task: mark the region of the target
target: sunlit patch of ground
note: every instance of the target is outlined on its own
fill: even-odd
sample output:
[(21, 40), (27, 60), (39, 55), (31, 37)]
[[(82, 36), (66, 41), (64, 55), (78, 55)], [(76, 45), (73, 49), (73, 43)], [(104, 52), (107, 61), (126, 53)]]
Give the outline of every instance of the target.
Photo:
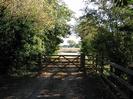
[(83, 78), (81, 77), (82, 73), (83, 72), (74, 72), (70, 73), (64, 72), (59, 72), (55, 73), (49, 72), (42, 72), (40, 76), (39, 77), (49, 78), (52, 77), (52, 78), (65, 79), (67, 77), (73, 78), (71, 77), (77, 77), (79, 79)]
[(63, 93), (59, 92), (56, 90), (52, 91), (44, 89), (43, 91), (42, 89), (37, 97), (40, 98), (44, 97), (43, 98), (56, 97), (61, 97)]
[(64, 71), (57, 70), (59, 71), (50, 72), (50, 70), (46, 69), (47, 70), (43, 70), (38, 77), (25, 79), (13, 80), (7, 81), (1, 86), (0, 87), (0, 99), (113, 99), (108, 91), (107, 87), (101, 82), (99, 76), (91, 74), (86, 78), (84, 78), (82, 72), (72, 72), (68, 70), (64, 72)]

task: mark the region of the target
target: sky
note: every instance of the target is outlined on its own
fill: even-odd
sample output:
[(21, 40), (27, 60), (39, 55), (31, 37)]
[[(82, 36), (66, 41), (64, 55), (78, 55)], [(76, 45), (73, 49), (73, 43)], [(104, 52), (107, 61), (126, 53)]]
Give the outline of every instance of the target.
[[(84, 6), (83, 0), (63, 0), (68, 7), (70, 9), (74, 12), (74, 16), (77, 18), (78, 18), (83, 15), (82, 14), (83, 12), (81, 10)], [(60, 45), (66, 45), (68, 40), (74, 40), (77, 44), (80, 40), (80, 38), (75, 35), (77, 34), (72, 33), (72, 35), (67, 38), (62, 39), (65, 41)], [(72, 25), (76, 24), (75, 23), (75, 21), (73, 18), (69, 23)]]
[(71, 10), (75, 12), (75, 16), (78, 17), (82, 15), (82, 11), (79, 9), (82, 9), (84, 6), (83, 0), (63, 0), (68, 6)]

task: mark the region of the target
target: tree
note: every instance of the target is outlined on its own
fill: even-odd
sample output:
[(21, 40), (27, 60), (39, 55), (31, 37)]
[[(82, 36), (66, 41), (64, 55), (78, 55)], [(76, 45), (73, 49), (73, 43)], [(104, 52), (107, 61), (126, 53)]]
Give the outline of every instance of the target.
[(52, 54), (56, 49), (61, 41), (60, 37), (64, 36), (68, 33), (69, 29), (69, 27), (67, 23), (69, 20), (71, 15), (71, 11), (66, 7), (64, 3), (60, 2), (57, 0), (51, 0), (53, 1), (45, 0), (0, 0), (0, 52), (0, 65), (2, 69), (3, 72), (0, 73), (4, 74), (8, 74), (10, 70), (11, 71), (15, 71), (18, 73), (22, 72), (23, 74), (23, 70), (30, 70), (34, 68), (39, 60), (38, 59), (39, 57), (44, 55), (45, 54)]
[(116, 7), (122, 7), (126, 6), (130, 4), (133, 4), (133, 0), (114, 0), (114, 3)]
[(58, 5), (57, 8), (57, 15), (55, 17), (55, 23), (53, 29), (49, 30), (43, 34), (45, 34), (45, 36), (44, 41), (48, 43), (45, 43), (46, 49), (47, 49), (45, 53), (47, 55), (53, 54), (58, 48), (59, 50), (59, 45), (62, 41), (61, 37), (63, 37), (67, 35), (69, 33), (70, 27), (67, 23), (69, 20), (70, 22), (70, 18), (72, 14), (72, 12), (64, 5), (66, 4), (61, 4), (63, 5)]
[(67, 43), (68, 41), (68, 46), (71, 47), (75, 47), (76, 46), (76, 42), (73, 40), (68, 40)]
[(130, 0), (127, 1), (127, 0), (114, 0), (115, 5), (118, 6), (124, 6), (128, 4), (128, 1), (130, 1)]
[[(132, 25), (131, 25), (133, 21), (132, 22), (133, 12), (127, 7), (116, 7), (112, 6), (112, 2), (108, 3), (108, 1), (101, 2), (99, 1), (95, 1), (97, 5), (99, 8), (98, 10), (94, 10), (86, 9), (86, 13), (85, 17), (82, 17), (81, 21), (78, 27), (78, 28), (80, 35), (83, 35), (82, 42), (82, 48), (85, 53), (90, 53), (88, 49), (89, 49), (93, 52), (99, 54), (101, 53), (107, 56), (112, 61), (118, 64), (125, 66), (131, 61), (130, 59), (132, 56), (132, 47), (133, 43), (132, 42), (133, 38), (132, 29), (131, 30)], [(86, 38), (88, 35), (88, 41)], [(88, 32), (91, 30), (92, 30), (92, 32)], [(92, 34), (93, 36), (93, 37), (91, 36)], [(84, 35), (85, 33), (85, 37)]]
[(91, 43), (90, 42), (94, 37), (97, 32), (97, 28), (98, 29), (95, 22), (95, 18), (93, 16), (89, 15), (89, 17), (85, 16), (83, 16), (79, 22), (79, 24), (77, 24), (77, 28), (76, 29), (77, 33), (79, 33), (79, 35), (81, 38), (81, 44), (82, 42), (81, 47), (81, 51), (85, 53), (86, 54), (87, 54), (91, 53), (93, 49)]

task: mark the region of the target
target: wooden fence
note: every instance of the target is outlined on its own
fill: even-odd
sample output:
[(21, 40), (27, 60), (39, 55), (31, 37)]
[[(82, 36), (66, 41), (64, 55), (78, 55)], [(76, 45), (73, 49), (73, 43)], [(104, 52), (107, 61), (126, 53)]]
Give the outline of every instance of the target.
[(107, 63), (109, 64), (102, 64), (102, 65), (99, 72), (101, 75), (104, 81), (108, 84), (112, 91), (117, 96), (121, 99), (133, 99), (133, 69), (132, 71), (133, 67), (127, 67), (127, 68), (123, 66), (116, 64), (112, 62)]
[(90, 67), (95, 73), (102, 75), (101, 76), (107, 85), (109, 85), (110, 88), (114, 93), (116, 97), (116, 99), (133, 99), (133, 65), (125, 67), (114, 63), (109, 61), (107, 57), (100, 56), (96, 55), (90, 55), (86, 56), (80, 56), (82, 57), (86, 57), (84, 58), (83, 59), (83, 63), (85, 70), (84, 68), (84, 72), (88, 73), (87, 71), (91, 72), (90, 71)]
[(100, 74), (104, 81), (108, 84), (112, 91), (113, 92), (122, 99), (133, 99), (133, 65), (125, 67), (112, 62), (110, 62), (109, 63), (108, 58), (102, 56), (100, 57), (97, 55), (86, 55), (83, 54), (79, 55), (53, 55), (40, 57), (38, 60), (39, 60), (39, 66), (41, 66), (43, 68), (51, 67), (57, 68), (61, 68), (60, 71), (63, 67), (63, 69), (71, 68), (75, 68), (79, 71), (81, 71), (86, 75), (91, 72), (97, 73)]
[(132, 69), (133, 67), (127, 68), (114, 63), (108, 61), (108, 59), (104, 57), (100, 57), (96, 55), (86, 55), (82, 54), (80, 55), (60, 55), (44, 56), (44, 57), (41, 61), (41, 63), (44, 68), (48, 66), (50, 67), (65, 68), (63, 69), (69, 68), (73, 68), (73, 67), (78, 69), (78, 71), (82, 71), (86, 76), (88, 72), (89, 73), (92, 72), (100, 74), (104, 81), (108, 84), (112, 91), (113, 92), (120, 98), (123, 99), (133, 99), (133, 71)]

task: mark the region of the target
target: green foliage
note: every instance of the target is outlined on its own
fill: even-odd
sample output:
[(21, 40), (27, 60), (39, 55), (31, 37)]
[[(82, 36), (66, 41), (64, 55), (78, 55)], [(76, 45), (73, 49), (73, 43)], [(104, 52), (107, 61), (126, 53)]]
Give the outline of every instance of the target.
[(61, 37), (66, 35), (69, 31), (69, 27), (67, 23), (70, 20), (71, 12), (65, 5), (65, 4), (56, 0), (49, 2), (49, 0), (20, 0), (22, 1), (15, 0), (3, 1), (5, 0), (0, 0), (0, 67), (1, 71), (4, 71), (0, 73), (2, 74), (6, 74), (10, 71), (12, 72), (16, 71), (17, 73), (35, 69), (40, 60), (38, 59), (45, 54), (53, 54), (55, 50), (57, 50), (59, 44), (62, 42)]
[(127, 6), (129, 4), (133, 3), (133, 0), (114, 0), (114, 2), (115, 6), (120, 7)]
[(68, 43), (68, 47), (70, 47), (70, 48), (78, 46), (74, 40), (68, 40), (67, 43)]
[[(132, 10), (128, 7), (116, 7), (109, 5), (108, 5), (107, 1), (104, 2), (96, 1), (99, 7), (99, 9), (97, 10), (92, 10), (86, 9), (86, 14), (84, 18), (83, 16), (78, 26), (78, 31), (79, 33), (82, 37), (82, 51), (86, 53), (95, 53), (101, 55), (105, 55), (112, 61), (117, 63), (121, 65), (127, 66), (130, 63), (128, 62), (132, 62), (131, 56), (132, 58), (133, 56), (133, 31), (132, 27), (133, 23), (133, 14)], [(110, 3), (111, 5), (111, 2)]]
[(92, 53), (92, 50), (94, 50), (91, 44), (91, 42), (94, 38), (95, 34), (97, 33), (97, 29), (98, 29), (94, 20), (95, 20), (95, 18), (91, 16), (87, 17), (88, 16), (84, 16), (84, 18), (83, 16), (81, 20), (80, 20), (78, 25), (77, 26), (76, 30), (79, 34), (80, 38), (81, 36), (82, 44), (81, 51), (85, 53), (86, 54)]

